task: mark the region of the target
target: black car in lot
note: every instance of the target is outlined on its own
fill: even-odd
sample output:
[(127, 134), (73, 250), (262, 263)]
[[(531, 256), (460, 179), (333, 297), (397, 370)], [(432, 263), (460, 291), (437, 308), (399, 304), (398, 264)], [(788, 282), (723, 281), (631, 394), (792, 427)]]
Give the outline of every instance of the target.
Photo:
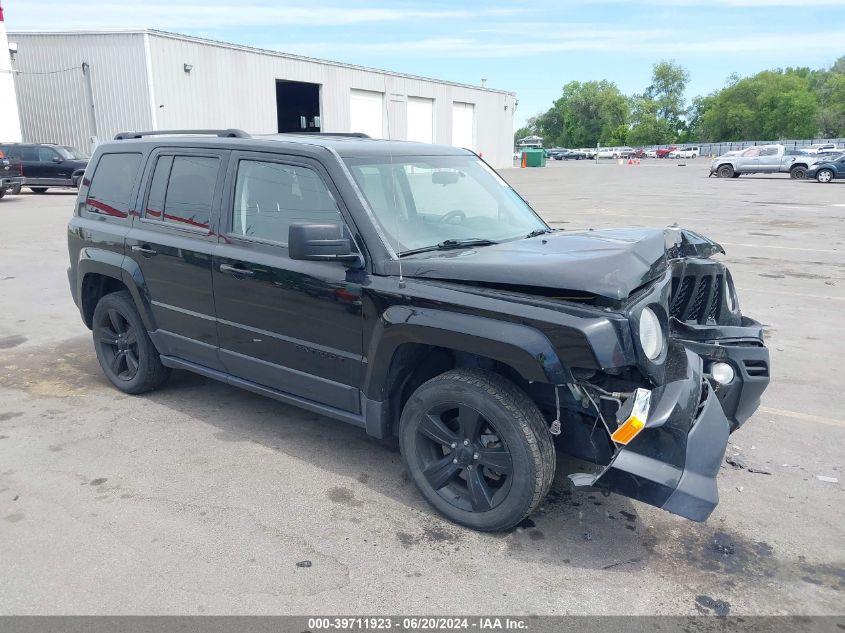
[(568, 473), (575, 486), (590, 486), (634, 498), (697, 521), (706, 520), (718, 502), (716, 479), (730, 434), (752, 415), (769, 380), (769, 359), (760, 324), (742, 314), (730, 273), (714, 256), (725, 251), (715, 242), (680, 228), (579, 231), (552, 230), (479, 156), (459, 148), (327, 134), (253, 137), (236, 130), (217, 131), (126, 133), (96, 149), (68, 226), (70, 291), (88, 328), (103, 372), (116, 388), (135, 395), (162, 386), (173, 368), (188, 370), (352, 424), (378, 439), (397, 435), (404, 464), (423, 496), (450, 520), (480, 530), (510, 529), (539, 506), (550, 487), (561, 451), (592, 464), (585, 472)]
[[(0, 152), (12, 159), (20, 162), (22, 173), (22, 184), (35, 193), (44, 193), (50, 188), (77, 188), (82, 178), (88, 162), (88, 157), (82, 152), (70, 146), (51, 144), (17, 143), (1, 143)], [(19, 186), (16, 192), (21, 191)]]
[(835, 179), (845, 178), (845, 154), (841, 154), (837, 156), (811, 165), (806, 174), (806, 178), (814, 178), (821, 183), (828, 183)]
[(588, 158), (586, 154), (578, 150), (567, 149), (563, 149), (556, 153), (553, 157), (556, 160), (580, 160)]

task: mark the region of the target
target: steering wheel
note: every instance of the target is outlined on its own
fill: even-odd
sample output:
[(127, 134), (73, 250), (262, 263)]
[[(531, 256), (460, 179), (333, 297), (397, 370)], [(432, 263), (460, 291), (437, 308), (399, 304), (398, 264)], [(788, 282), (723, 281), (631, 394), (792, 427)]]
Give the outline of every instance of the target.
[(439, 219), (439, 223), (444, 223), (448, 222), (452, 219), (456, 218), (460, 218), (460, 222), (463, 222), (466, 218), (466, 213), (462, 210), (457, 209), (449, 211), (445, 214)]

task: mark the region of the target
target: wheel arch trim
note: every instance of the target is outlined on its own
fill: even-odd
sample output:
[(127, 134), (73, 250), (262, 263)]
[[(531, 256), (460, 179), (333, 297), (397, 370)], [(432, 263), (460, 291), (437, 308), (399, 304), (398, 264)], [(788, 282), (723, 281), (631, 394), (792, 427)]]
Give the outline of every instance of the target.
[(394, 354), (403, 343), (419, 343), (450, 350), (478, 355), (510, 366), (526, 380), (555, 384), (561, 384), (572, 380), (570, 371), (562, 362), (548, 338), (539, 330), (525, 325), (478, 316), (426, 308), (395, 305), (385, 310), (374, 329), (367, 352), (367, 362), (363, 384), (363, 391), (367, 398), (381, 402), (388, 398), (389, 374)]
[(76, 286), (75, 290), (79, 308), (84, 318), (83, 297), (83, 288), (86, 276), (96, 274), (112, 278), (120, 282), (127, 288), (137, 308), (145, 327), (150, 331), (156, 329), (150, 302), (141, 270), (136, 262), (121, 253), (97, 248), (83, 248), (80, 252), (76, 270)]

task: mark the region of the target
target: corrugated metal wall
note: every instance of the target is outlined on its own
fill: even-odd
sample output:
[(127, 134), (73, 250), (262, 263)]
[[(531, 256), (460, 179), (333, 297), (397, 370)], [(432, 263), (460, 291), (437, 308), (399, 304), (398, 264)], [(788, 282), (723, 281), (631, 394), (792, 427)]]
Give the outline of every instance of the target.
[(23, 140), (30, 142), (53, 142), (72, 145), (84, 150), (91, 150), (82, 62), (90, 64), (95, 109), (100, 140), (110, 139), (122, 129), (149, 129), (152, 124), (145, 57), (144, 35), (139, 33), (79, 34), (35, 34), (13, 33), (9, 37), (19, 45), (15, 63), (17, 88), (22, 128)]
[[(514, 95), (504, 92), (478, 89), (314, 60), (306, 59), (157, 33), (150, 33), (150, 55), (156, 106), (156, 124), (158, 128), (202, 127), (238, 127), (253, 133), (273, 133), (277, 132), (275, 83), (277, 79), (309, 82), (321, 85), (322, 130), (348, 132), (350, 128), (350, 98), (352, 88), (385, 93), (384, 138), (405, 139), (407, 132), (406, 104), (408, 96), (434, 99), (435, 143), (450, 144), (452, 139), (452, 104), (456, 101), (476, 104), (476, 149), (496, 167), (512, 166), (512, 140)], [(192, 66), (190, 74), (183, 71), (186, 63)]]
[[(352, 88), (385, 93), (384, 138), (405, 139), (407, 134), (407, 97), (422, 97), (434, 100), (434, 143), (451, 144), (453, 102), (472, 103), (475, 107), (475, 150), (496, 167), (512, 166), (514, 94), (394, 74), (330, 62), (310, 59), (154, 31), (140, 32), (14, 34), (19, 45), (17, 82), (24, 138), (29, 141), (52, 141), (90, 148), (81, 62), (90, 64), (100, 140), (106, 140), (122, 129), (241, 128), (254, 134), (277, 132), (276, 80), (304, 81), (321, 85), (322, 131), (350, 132), (350, 100)], [(185, 63), (193, 67), (185, 73)]]

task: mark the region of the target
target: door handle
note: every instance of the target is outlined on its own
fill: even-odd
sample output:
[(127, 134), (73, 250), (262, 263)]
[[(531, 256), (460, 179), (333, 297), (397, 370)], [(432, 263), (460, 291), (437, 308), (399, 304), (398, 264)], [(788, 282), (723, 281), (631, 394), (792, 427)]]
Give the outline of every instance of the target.
[(254, 275), (254, 271), (242, 267), (226, 264), (221, 264), (218, 269), (223, 273), (231, 274), (237, 277), (250, 277)]
[(157, 251), (151, 248), (147, 245), (139, 246), (141, 245), (133, 245), (131, 248), (132, 252), (136, 252), (149, 257), (157, 255)]

